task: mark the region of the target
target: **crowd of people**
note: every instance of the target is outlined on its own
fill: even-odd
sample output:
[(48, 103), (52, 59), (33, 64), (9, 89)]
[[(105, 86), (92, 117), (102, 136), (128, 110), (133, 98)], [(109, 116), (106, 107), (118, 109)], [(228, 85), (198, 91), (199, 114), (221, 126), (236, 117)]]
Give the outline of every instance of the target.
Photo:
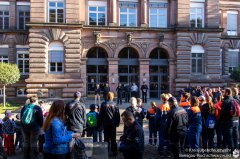
[[(108, 142), (108, 151), (111, 156), (116, 156), (120, 151), (123, 155), (124, 159), (142, 159), (144, 154), (144, 132), (143, 127), (145, 119), (148, 120), (149, 136), (149, 145), (158, 146), (158, 153), (162, 156), (167, 157), (172, 155), (175, 159), (180, 158), (186, 154), (191, 154), (193, 158), (197, 158), (200, 153), (213, 153), (215, 149), (221, 149), (228, 154), (233, 154), (234, 150), (238, 149), (239, 139), (239, 134), (240, 100), (238, 88), (206, 88), (198, 87), (189, 89), (189, 87), (181, 91), (181, 95), (179, 101), (169, 93), (164, 93), (159, 96), (161, 101), (158, 105), (155, 101), (151, 101), (150, 109), (143, 108), (143, 101), (147, 102), (146, 96), (148, 88), (143, 85), (142, 90), (143, 98), (129, 97), (130, 106), (120, 115), (119, 106), (122, 101), (120, 100), (123, 86), (120, 83), (116, 90), (117, 98), (117, 103), (114, 102), (114, 93), (106, 88), (107, 92), (103, 94), (104, 102), (100, 103), (100, 90), (96, 90), (96, 96), (95, 104), (91, 104), (89, 112), (86, 112), (86, 106), (81, 100), (81, 92), (74, 93), (74, 100), (66, 104), (61, 100), (54, 101), (51, 106), (49, 112), (44, 111), (43, 102), (38, 102), (38, 98), (35, 96), (30, 97), (15, 121), (11, 119), (11, 111), (7, 110), (5, 113), (5, 118), (0, 122), (1, 128), (1, 136), (4, 140), (4, 150), (7, 155), (15, 154), (15, 148), (22, 148), (24, 155), (24, 159), (39, 159), (39, 152), (43, 153), (45, 159), (53, 159), (86, 158), (84, 151), (85, 147), (81, 139), (83, 136), (93, 137), (93, 142), (103, 142), (104, 135), (104, 142)], [(117, 128), (120, 124), (120, 118), (124, 124), (123, 132), (118, 145), (116, 140)], [(16, 138), (14, 144), (14, 133), (16, 133)], [(95, 89), (99, 89), (98, 85)]]

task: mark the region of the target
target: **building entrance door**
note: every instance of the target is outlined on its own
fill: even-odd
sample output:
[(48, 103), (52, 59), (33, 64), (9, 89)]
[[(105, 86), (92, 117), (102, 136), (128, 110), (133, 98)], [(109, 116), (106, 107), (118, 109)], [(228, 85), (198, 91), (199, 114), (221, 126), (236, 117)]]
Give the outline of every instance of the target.
[(168, 55), (166, 51), (164, 49), (160, 48), (156, 48), (150, 53), (150, 57), (148, 58), (152, 59), (150, 61), (149, 71), (150, 75), (150, 98), (159, 98), (161, 93), (168, 93), (169, 89), (169, 82), (168, 78), (169, 72), (168, 65)]
[(93, 95), (96, 85), (99, 84), (102, 89), (106, 83), (108, 83), (108, 64), (107, 60), (108, 56), (106, 51), (102, 48), (98, 47), (94, 47), (89, 50), (87, 56), (87, 95)]

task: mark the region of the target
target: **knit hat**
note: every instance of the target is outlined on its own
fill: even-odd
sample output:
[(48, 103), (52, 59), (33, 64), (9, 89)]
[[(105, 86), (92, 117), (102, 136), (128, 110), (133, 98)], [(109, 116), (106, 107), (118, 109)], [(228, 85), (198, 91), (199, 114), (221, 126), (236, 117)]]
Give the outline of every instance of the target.
[(9, 118), (13, 115), (12, 114), (10, 110), (6, 110), (5, 112), (5, 116)]

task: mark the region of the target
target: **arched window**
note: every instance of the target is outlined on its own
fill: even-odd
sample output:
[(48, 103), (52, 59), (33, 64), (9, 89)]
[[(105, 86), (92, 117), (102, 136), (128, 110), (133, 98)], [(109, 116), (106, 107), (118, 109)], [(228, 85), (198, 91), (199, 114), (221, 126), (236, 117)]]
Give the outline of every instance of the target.
[(138, 52), (133, 48), (129, 47), (125, 47), (127, 48), (122, 49), (119, 54), (118, 57), (119, 58), (131, 59), (135, 59), (140, 58), (138, 56)]
[(202, 74), (203, 72), (203, 62), (204, 52), (205, 52), (202, 46), (200, 45), (193, 45), (191, 49), (191, 56), (192, 60), (191, 58), (192, 65), (191, 63), (192, 69), (191, 67), (192, 73), (197, 74)]
[(48, 51), (48, 55), (49, 69), (49, 73), (63, 73), (63, 62), (64, 48), (63, 44), (59, 42), (53, 42), (49, 44)]

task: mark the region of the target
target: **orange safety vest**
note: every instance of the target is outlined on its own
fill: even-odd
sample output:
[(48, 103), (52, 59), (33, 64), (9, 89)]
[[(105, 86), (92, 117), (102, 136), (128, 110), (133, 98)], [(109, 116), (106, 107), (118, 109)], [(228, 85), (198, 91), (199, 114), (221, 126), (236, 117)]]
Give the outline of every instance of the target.
[(197, 106), (192, 106), (194, 107), (190, 107), (190, 109), (194, 114), (197, 113), (201, 112), (199, 107)]
[(170, 107), (168, 103), (163, 103), (165, 104), (161, 104), (158, 106), (159, 110), (164, 111), (169, 111), (170, 109)]
[(155, 109), (151, 108), (149, 109), (148, 110), (149, 114), (155, 114), (156, 113)]

